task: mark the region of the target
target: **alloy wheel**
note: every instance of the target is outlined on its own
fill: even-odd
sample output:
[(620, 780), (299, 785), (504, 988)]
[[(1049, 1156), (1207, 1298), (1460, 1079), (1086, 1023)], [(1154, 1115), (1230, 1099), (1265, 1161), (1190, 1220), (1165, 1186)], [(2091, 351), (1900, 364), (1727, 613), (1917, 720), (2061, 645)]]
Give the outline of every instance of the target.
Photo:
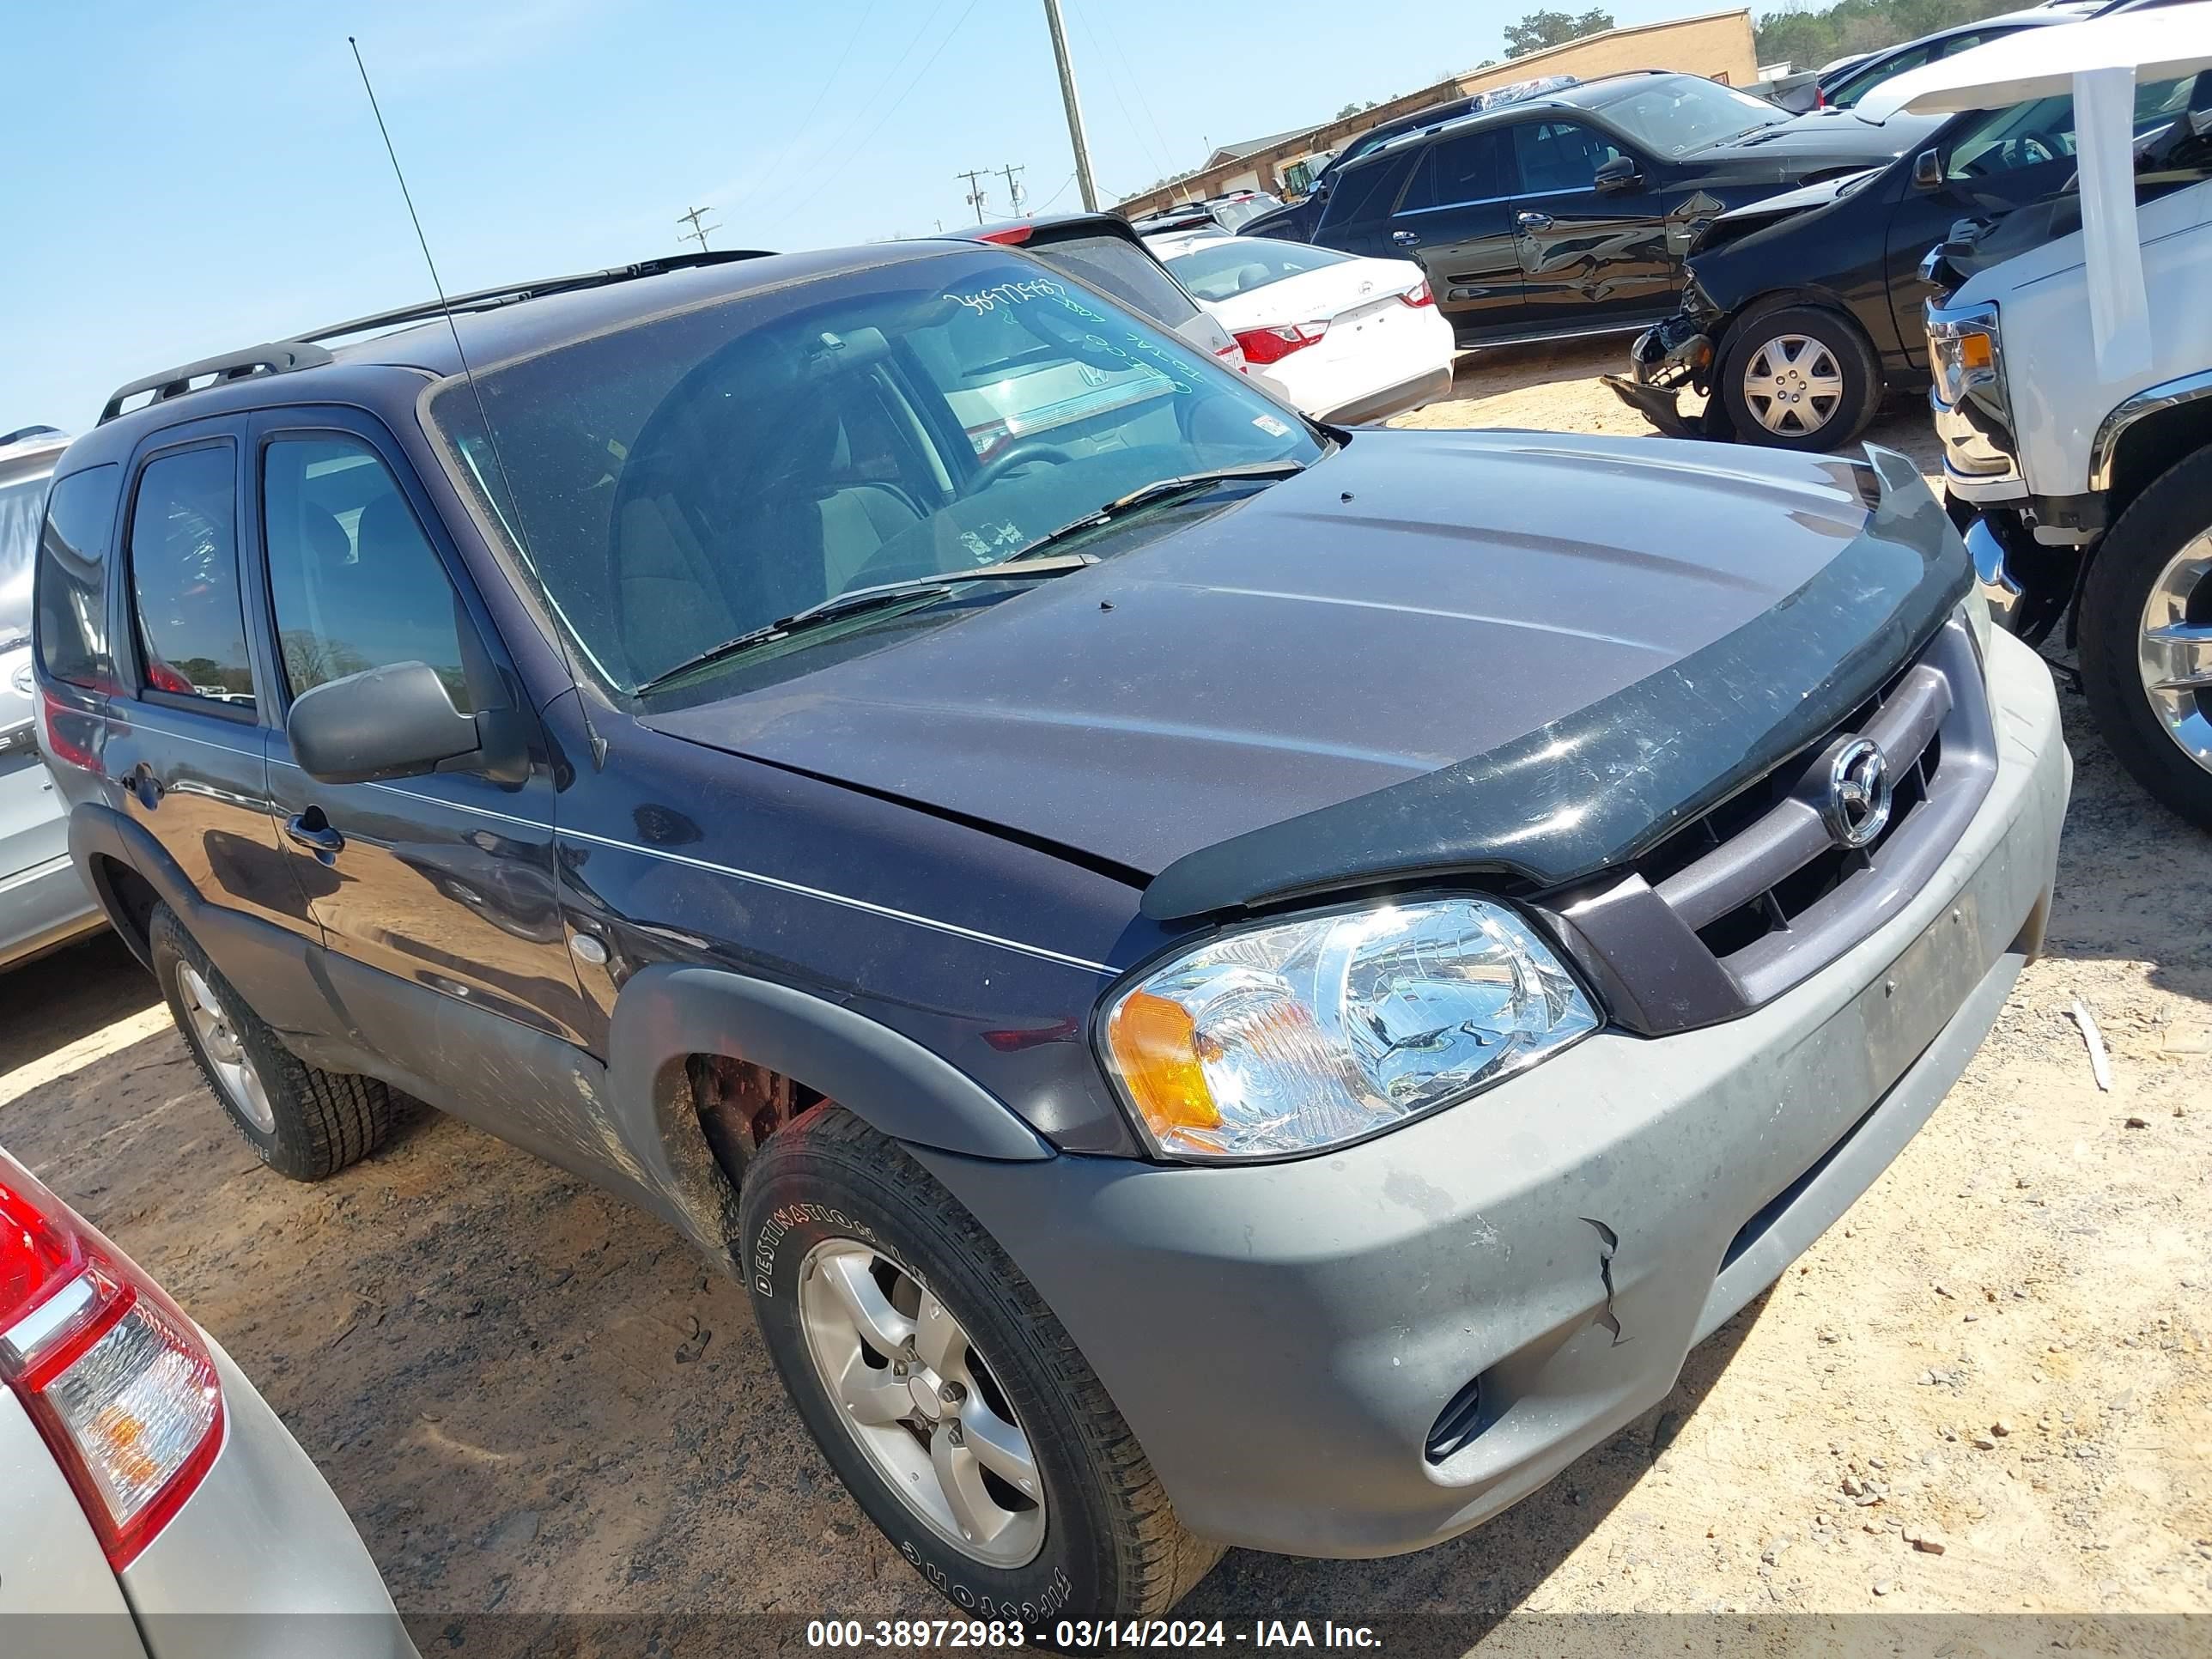
[(199, 1046), (229, 1103), (263, 1135), (274, 1134), (276, 1125), (274, 1109), (266, 1089), (228, 1012), (205, 978), (189, 962), (177, 964), (180, 999)]
[(899, 1264), (858, 1240), (832, 1239), (815, 1246), (800, 1267), (797, 1302), (808, 1353), (826, 1392), (866, 1456), (910, 1510), (955, 1547), (982, 1564), (1003, 1569), (1020, 1567), (1036, 1557), (1045, 1540), (1046, 1516), (1032, 1444), (981, 1351), (936, 1296)]
[(1802, 333), (1786, 333), (1768, 340), (1748, 355), (1743, 369), (1742, 391), (1747, 407), (1768, 431), (1782, 436), (1803, 436), (1817, 431), (1832, 421), (1844, 398), (1845, 387), (1842, 368), (1831, 349), (1816, 338)]
[(2143, 611), (2138, 647), (2138, 673), (2150, 708), (2172, 739), (2201, 767), (2212, 771), (2212, 529), (2187, 542), (2166, 565), (2151, 586)]

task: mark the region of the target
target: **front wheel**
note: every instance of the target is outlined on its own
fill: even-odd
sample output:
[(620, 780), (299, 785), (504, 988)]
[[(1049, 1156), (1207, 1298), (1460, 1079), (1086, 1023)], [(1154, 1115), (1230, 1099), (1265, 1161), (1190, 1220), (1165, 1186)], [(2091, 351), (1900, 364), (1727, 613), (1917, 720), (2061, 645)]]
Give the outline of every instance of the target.
[(2201, 828), (2212, 830), (2212, 450), (2203, 450), (2172, 466), (2139, 495), (2113, 525), (2093, 556), (2081, 599), (2081, 653), (2085, 690), (2101, 734), (2131, 775), (2160, 801)]
[(1819, 307), (1794, 305), (1749, 317), (1738, 325), (1718, 372), (1718, 391), (1737, 437), (1762, 445), (1796, 450), (1832, 450), (1856, 438), (1869, 424), (1878, 406), (1882, 384), (1881, 368), (1873, 349), (1856, 326), (1839, 313)]
[(860, 1505), (905, 1559), (963, 1612), (981, 1620), (1136, 1619), (1164, 1613), (1210, 1568), (1221, 1552), (1182, 1530), (1142, 1451), (1079, 1351), (1019, 1271), (963, 1206), (904, 1151), (842, 1109), (824, 1104), (776, 1133), (748, 1165), (741, 1191), (740, 1235), (751, 1300), (771, 1356), (813, 1438)]

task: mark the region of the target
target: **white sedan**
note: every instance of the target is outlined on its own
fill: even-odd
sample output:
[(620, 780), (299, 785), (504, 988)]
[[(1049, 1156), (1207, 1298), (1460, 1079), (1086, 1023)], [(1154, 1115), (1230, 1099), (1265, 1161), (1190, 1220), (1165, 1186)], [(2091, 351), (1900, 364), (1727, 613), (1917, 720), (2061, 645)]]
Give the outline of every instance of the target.
[(1380, 420), (1447, 396), (1452, 382), (1454, 332), (1437, 311), (1421, 267), (1410, 261), (1356, 257), (1322, 247), (1265, 238), (1198, 234), (1158, 238), (1152, 245), (1172, 276), (1231, 331), (1243, 349), (1248, 364), (1277, 381), (1299, 409), (1318, 418), (1345, 423)]

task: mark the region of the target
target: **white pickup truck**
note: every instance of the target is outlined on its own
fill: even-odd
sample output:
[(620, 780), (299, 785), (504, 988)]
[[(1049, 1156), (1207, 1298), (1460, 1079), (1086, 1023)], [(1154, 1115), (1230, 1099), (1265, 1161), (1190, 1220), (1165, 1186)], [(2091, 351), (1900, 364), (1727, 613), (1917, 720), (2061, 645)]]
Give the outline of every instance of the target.
[[(2212, 830), (2212, 5), (2200, 3), (2100, 20), (2001, 41), (1914, 76), (1893, 94), (1911, 110), (1990, 106), (2046, 97), (2106, 112), (2103, 153), (2083, 118), (2077, 189), (1938, 246), (1923, 270), (1939, 289), (1926, 309), (1934, 405), (1950, 501), (1985, 580), (2007, 592), (2009, 626), (2038, 643), (2064, 620), (2094, 716), (2113, 752), (2152, 793), (2197, 824)], [(2146, 100), (2168, 119), (2143, 131)]]

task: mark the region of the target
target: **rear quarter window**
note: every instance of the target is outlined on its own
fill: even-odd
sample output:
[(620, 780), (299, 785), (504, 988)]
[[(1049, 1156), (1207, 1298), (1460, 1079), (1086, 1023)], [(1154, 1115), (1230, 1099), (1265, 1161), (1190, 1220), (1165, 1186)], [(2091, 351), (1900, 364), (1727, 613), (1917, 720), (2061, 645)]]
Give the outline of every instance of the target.
[(106, 688), (112, 684), (113, 667), (108, 637), (105, 574), (108, 567), (120, 477), (120, 466), (111, 463), (70, 474), (53, 483), (41, 532), (35, 580), (35, 646), (40, 665), (51, 677), (89, 688)]
[(1033, 246), (1024, 250), (1047, 265), (1093, 288), (1170, 328), (1179, 327), (1198, 312), (1196, 305), (1148, 253), (1116, 236), (1092, 235)]
[(1337, 176), (1322, 218), (1322, 229), (1333, 230), (1377, 221), (1389, 216), (1406, 173), (1424, 147), (1417, 145), (1359, 165)]

